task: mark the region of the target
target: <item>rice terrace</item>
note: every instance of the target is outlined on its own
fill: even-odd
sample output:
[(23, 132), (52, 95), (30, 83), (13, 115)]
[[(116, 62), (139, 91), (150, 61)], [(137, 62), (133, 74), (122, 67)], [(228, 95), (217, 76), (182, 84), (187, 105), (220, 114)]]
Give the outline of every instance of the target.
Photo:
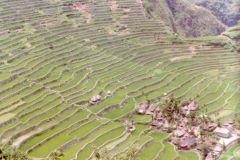
[[(233, 0), (221, 0), (217, 1), (199, 0), (0, 0), (0, 160), (9, 160), (126, 160), (240, 160), (240, 17), (240, 2)], [(224, 14), (227, 18), (218, 17), (218, 13), (223, 10), (214, 7), (223, 5), (230, 6), (231, 17), (228, 10)]]

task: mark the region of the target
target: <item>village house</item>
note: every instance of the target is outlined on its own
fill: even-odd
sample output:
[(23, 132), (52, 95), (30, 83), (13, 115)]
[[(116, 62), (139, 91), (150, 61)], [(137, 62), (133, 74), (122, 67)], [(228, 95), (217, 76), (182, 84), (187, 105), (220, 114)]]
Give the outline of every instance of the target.
[(186, 150), (194, 148), (196, 145), (197, 147), (197, 139), (194, 137), (190, 136), (186, 136), (186, 137), (179, 138), (175, 137), (171, 138), (171, 142), (176, 145), (177, 145), (179, 149), (183, 149)]
[(231, 120), (227, 121), (226, 120), (223, 124), (223, 126), (233, 126), (235, 122)]
[(183, 148), (181, 149), (190, 149), (196, 146), (197, 144), (197, 142), (196, 138), (192, 137), (184, 137), (180, 142), (181, 144), (179, 145)]
[(188, 109), (191, 111), (196, 111), (198, 108), (198, 106), (195, 101), (193, 101), (188, 105)]
[(153, 114), (154, 118), (154, 119), (158, 120), (162, 120), (163, 119), (162, 114), (161, 112), (155, 112), (154, 116)]
[(128, 132), (132, 132), (136, 130), (136, 127), (134, 126), (132, 121), (126, 120), (125, 119), (124, 124), (126, 127), (128, 131)]
[(150, 104), (148, 108), (149, 109), (147, 109), (145, 114), (149, 115), (153, 115), (156, 109), (156, 106), (154, 104)]
[(93, 96), (90, 100), (89, 103), (92, 105), (94, 105), (100, 101), (101, 101), (101, 96), (99, 95), (95, 95), (97, 96)]
[(216, 155), (217, 154), (221, 153), (224, 149), (223, 145), (222, 145), (218, 143), (213, 149), (213, 151)]
[(231, 132), (233, 132), (235, 128), (234, 123), (234, 121), (228, 121), (224, 122), (222, 126), (225, 128), (226, 128)]
[(108, 90), (107, 93), (107, 97), (111, 97), (112, 96), (112, 92)]
[(205, 124), (202, 126), (203, 130), (207, 131), (211, 132), (209, 131), (213, 131), (217, 128), (217, 124), (215, 123), (209, 122), (211, 123)]
[(164, 121), (163, 125), (162, 128), (163, 126), (162, 130), (168, 132), (170, 131), (168, 130), (172, 128), (171, 124), (167, 121)]
[(225, 138), (229, 138), (231, 136), (231, 132), (226, 128), (223, 128), (217, 127), (214, 131), (215, 134), (220, 137)]
[(177, 129), (179, 130), (175, 130), (173, 134), (177, 137), (181, 137), (186, 133), (185, 130), (181, 129)]
[(136, 112), (139, 114), (145, 114), (147, 109), (148, 109), (149, 105), (148, 103), (141, 103), (137, 108)]
[(164, 121), (162, 120), (163, 121), (159, 120), (153, 120), (151, 124), (152, 126), (158, 129), (164, 125)]
[(181, 110), (184, 115), (188, 115), (191, 113), (189, 112), (196, 111), (198, 109), (198, 105), (196, 104), (197, 103), (193, 101), (188, 104), (184, 105), (181, 109)]

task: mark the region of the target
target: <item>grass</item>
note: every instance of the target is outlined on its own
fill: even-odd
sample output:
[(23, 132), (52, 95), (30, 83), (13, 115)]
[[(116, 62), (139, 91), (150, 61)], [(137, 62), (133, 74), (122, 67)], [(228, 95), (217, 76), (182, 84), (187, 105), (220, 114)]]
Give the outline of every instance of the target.
[(179, 155), (179, 159), (182, 160), (197, 160), (201, 157), (197, 156), (199, 155), (194, 152), (180, 152)]
[(231, 145), (231, 147), (227, 149), (228, 150), (224, 152), (220, 158), (220, 160), (224, 160), (233, 159), (235, 158), (236, 159), (240, 158), (240, 153), (239, 155), (240, 151), (240, 148), (238, 144), (233, 144), (235, 145)]
[[(159, 151), (160, 150), (163, 148), (163, 144), (160, 142), (156, 142), (154, 143), (153, 141), (153, 143), (149, 145), (140, 153), (136, 159), (139, 160), (143, 160), (154, 159), (154, 158), (157, 154)], [(149, 154), (150, 153), (152, 154)]]
[(169, 143), (165, 143), (163, 144), (164, 146), (163, 150), (159, 153), (158, 159), (159, 158), (161, 160), (171, 160), (177, 158), (178, 154), (178, 153), (175, 149), (173, 145)]
[(0, 123), (6, 122), (7, 121), (15, 116), (15, 114), (11, 113), (6, 113), (8, 114), (3, 114), (5, 115), (1, 116), (0, 121)]

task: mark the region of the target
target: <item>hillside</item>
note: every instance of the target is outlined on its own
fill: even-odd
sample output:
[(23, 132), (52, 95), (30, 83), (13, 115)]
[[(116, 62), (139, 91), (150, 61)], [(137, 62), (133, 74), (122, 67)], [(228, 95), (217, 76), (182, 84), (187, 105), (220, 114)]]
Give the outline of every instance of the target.
[(189, 2), (193, 2), (194, 1), (196, 5), (201, 6), (209, 10), (214, 15), (223, 23), (228, 26), (233, 26), (237, 24), (237, 23), (240, 19), (240, 1), (238, 0), (189, 0)]
[(144, 7), (146, 10), (146, 12), (150, 18), (159, 19), (159, 18), (163, 20), (167, 25), (171, 27), (173, 31), (178, 33), (183, 36), (189, 37), (206, 36), (214, 35), (218, 35), (224, 31), (225, 30), (225, 26), (209, 11), (208, 10), (201, 7), (197, 7), (197, 6), (191, 3), (186, 0), (144, 0), (143, 3)]
[[(140, 0), (0, 0), (0, 143), (9, 145), (27, 154), (34, 160), (44, 160), (56, 154), (61, 155), (61, 160), (97, 160), (97, 151), (102, 150), (110, 154), (109, 160), (130, 153), (133, 160), (203, 160), (203, 155), (197, 150), (188, 149), (179, 150), (169, 139), (170, 133), (151, 126), (154, 114), (140, 115), (136, 113), (136, 109), (142, 104), (153, 102), (160, 105), (172, 94), (183, 102), (190, 100), (196, 101), (198, 105), (197, 115), (202, 117), (206, 117), (222, 124), (227, 121), (235, 121), (240, 123), (240, 62), (239, 64), (240, 54), (226, 47), (207, 42), (224, 41), (216, 36), (186, 39), (182, 39), (172, 32), (170, 27), (166, 25), (166, 19), (156, 10), (157, 6), (167, 10), (161, 13), (170, 15), (168, 21), (183, 35), (191, 36), (219, 34), (224, 30), (224, 26), (215, 18), (211, 16), (201, 8), (201, 17), (196, 12), (196, 8), (188, 3), (172, 0), (172, 5), (176, 5), (178, 9), (170, 11), (170, 4), (157, 2), (153, 9), (146, 12), (147, 5)], [(240, 147), (236, 146), (225, 154), (223, 159), (233, 157), (239, 158)], [(203, 143), (200, 150), (210, 150)], [(191, 116), (185, 117), (186, 123), (191, 120)], [(187, 128), (185, 134), (192, 133)], [(209, 137), (204, 132), (201, 136)], [(190, 17), (195, 17), (191, 22)]]
[(223, 36), (225, 36), (230, 39), (232, 43), (235, 47), (238, 52), (240, 52), (240, 24), (239, 22), (236, 26), (229, 28), (225, 33), (224, 31)]

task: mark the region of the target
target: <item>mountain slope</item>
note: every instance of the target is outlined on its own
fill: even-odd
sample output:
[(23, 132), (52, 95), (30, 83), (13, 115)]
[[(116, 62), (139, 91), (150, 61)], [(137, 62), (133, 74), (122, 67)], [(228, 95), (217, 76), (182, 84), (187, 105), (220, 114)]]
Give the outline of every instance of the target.
[(231, 40), (234, 47), (239, 53), (240, 51), (240, 24), (239, 22), (236, 26), (229, 28), (225, 33), (224, 31), (223, 36), (225, 36), (229, 38)]
[(233, 26), (237, 24), (237, 23), (240, 19), (240, 1), (238, 0), (190, 0), (188, 1), (192, 2), (194, 1), (196, 5), (201, 6), (209, 10), (214, 15), (223, 23), (228, 26)]
[(201, 7), (199, 7), (185, 0), (145, 0), (143, 4), (145, 9), (147, 13), (150, 18), (159, 18), (164, 20), (168, 26), (170, 26), (174, 32), (176, 32), (183, 36), (192, 37), (202, 36), (217, 35), (221, 33), (225, 30), (225, 26), (213, 15), (212, 16), (211, 12)]

